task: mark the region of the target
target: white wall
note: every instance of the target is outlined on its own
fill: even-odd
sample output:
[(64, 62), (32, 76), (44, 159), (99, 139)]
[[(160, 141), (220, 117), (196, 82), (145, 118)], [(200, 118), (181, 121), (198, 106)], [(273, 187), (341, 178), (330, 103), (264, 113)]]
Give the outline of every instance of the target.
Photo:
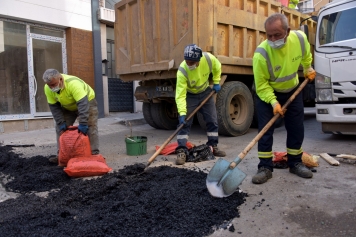
[(18, 20), (29, 21), (48, 24), (61, 27), (70, 27), (92, 31), (91, 10), (91, 0), (0, 0), (0, 17), (10, 18)]

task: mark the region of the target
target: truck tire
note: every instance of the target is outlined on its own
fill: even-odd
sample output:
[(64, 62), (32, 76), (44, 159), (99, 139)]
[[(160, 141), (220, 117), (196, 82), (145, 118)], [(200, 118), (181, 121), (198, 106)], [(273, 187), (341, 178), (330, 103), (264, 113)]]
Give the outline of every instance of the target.
[(178, 114), (177, 109), (175, 104), (167, 102), (168, 101), (161, 101), (161, 103), (152, 103), (151, 106), (151, 114), (154, 121), (160, 129), (171, 130), (177, 129), (178, 123)]
[(218, 120), (219, 128), (219, 134), (223, 135), (232, 136), (239, 136), (245, 134), (248, 130), (252, 122), (254, 110), (253, 103), (253, 98), (251, 93), (248, 87), (241, 82), (231, 81), (223, 84), (221, 89), (217, 95), (216, 104)]
[(154, 128), (158, 129), (160, 128), (155, 122), (152, 117), (151, 112), (151, 104), (146, 102), (144, 102), (142, 106), (142, 110), (144, 118), (149, 125)]

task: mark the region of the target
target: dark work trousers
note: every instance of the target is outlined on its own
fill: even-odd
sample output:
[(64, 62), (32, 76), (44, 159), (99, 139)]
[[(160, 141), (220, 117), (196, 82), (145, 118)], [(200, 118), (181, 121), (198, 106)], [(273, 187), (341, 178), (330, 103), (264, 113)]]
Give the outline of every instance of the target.
[[(289, 167), (294, 167), (295, 164), (301, 162), (302, 152), (302, 145), (304, 137), (304, 127), (303, 123), (304, 117), (304, 107), (302, 93), (299, 93), (296, 97), (287, 108), (284, 118), (285, 127), (287, 131), (287, 139), (286, 143), (287, 149), (287, 155), (288, 159), (287, 163)], [(261, 131), (264, 127), (272, 118), (274, 116), (273, 112), (273, 108), (270, 104), (263, 102), (256, 94), (256, 102), (258, 117), (258, 130)], [(261, 137), (258, 143), (258, 152), (267, 152), (272, 152), (274, 125)], [(264, 167), (268, 168), (273, 171), (273, 165), (272, 158), (261, 158), (260, 156), (260, 161), (257, 168)], [(290, 97), (296, 89), (288, 93), (281, 93), (275, 92), (278, 101), (282, 106)], [(294, 154), (289, 154), (288, 150), (293, 151)], [(300, 150), (300, 154), (296, 154), (298, 150)]]
[[(216, 109), (214, 100), (213, 95), (200, 109), (199, 111), (203, 116), (205, 123), (206, 121), (207, 134), (208, 140), (206, 144), (210, 146), (218, 145), (218, 126)], [(211, 93), (212, 90), (209, 86), (205, 91), (199, 94), (193, 94), (188, 92), (186, 97), (187, 107), (187, 116), (193, 112), (195, 108), (197, 108), (204, 99)], [(193, 121), (192, 117), (183, 127), (177, 134), (178, 147), (185, 147), (186, 149), (186, 144), (188, 139), (191, 127)]]
[[(95, 99), (94, 99), (90, 101), (89, 102), (89, 108), (88, 129), (88, 134), (90, 142), (92, 154), (99, 154), (99, 148), (98, 129), (97, 125), (98, 119), (98, 112), (97, 103)], [(72, 126), (75, 122), (78, 116), (78, 111), (70, 111), (62, 108), (64, 118), (66, 122), (67, 127)], [(58, 125), (56, 126), (57, 142), (57, 148), (59, 151), (59, 138), (60, 130)]]

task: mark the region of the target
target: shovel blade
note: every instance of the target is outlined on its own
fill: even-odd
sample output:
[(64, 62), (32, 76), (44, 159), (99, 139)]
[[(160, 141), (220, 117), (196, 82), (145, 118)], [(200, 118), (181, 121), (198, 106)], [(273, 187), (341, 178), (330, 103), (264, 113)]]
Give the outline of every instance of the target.
[(220, 158), (216, 163), (209, 173), (206, 180), (206, 184), (209, 192), (212, 196), (217, 197), (225, 197), (229, 196), (234, 193), (245, 178), (246, 174), (236, 167), (232, 169), (229, 168), (230, 162), (227, 161)]

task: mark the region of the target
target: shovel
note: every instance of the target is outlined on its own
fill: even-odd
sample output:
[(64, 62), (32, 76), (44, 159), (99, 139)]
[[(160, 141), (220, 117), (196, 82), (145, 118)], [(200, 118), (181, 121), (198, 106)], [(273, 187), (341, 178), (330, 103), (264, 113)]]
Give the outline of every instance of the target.
[[(215, 197), (220, 197), (220, 198), (229, 196), (236, 191), (238, 187), (246, 177), (246, 174), (236, 167), (238, 165), (251, 149), (274, 123), (280, 116), (278, 112), (265, 126), (247, 146), (238, 156), (233, 162), (229, 162), (221, 158), (218, 160), (210, 171), (207, 177), (206, 182), (207, 187), (210, 194)], [(291, 96), (282, 107), (282, 110), (285, 110), (288, 106), (295, 98), (310, 80), (306, 79)]]
[[(146, 168), (150, 165), (164, 148), (176, 135), (179, 131), (183, 128), (184, 124), (181, 124), (174, 132), (160, 147), (150, 158), (148, 161)], [(215, 93), (214, 89), (201, 103), (186, 119), (185, 121), (186, 121), (190, 120), (201, 107), (208, 101), (211, 96), (215, 94)]]
[[(165, 147), (176, 135), (179, 131), (183, 128), (184, 124), (181, 124), (174, 132), (160, 147), (149, 159), (145, 169), (152, 163), (159, 154)], [(185, 121), (186, 121), (190, 120), (201, 107), (208, 101), (211, 96), (215, 94), (215, 93), (214, 89), (201, 103), (197, 108), (193, 110), (193, 112), (187, 117)], [(224, 83), (224, 82), (228, 76), (225, 75), (221, 76), (220, 84)]]

